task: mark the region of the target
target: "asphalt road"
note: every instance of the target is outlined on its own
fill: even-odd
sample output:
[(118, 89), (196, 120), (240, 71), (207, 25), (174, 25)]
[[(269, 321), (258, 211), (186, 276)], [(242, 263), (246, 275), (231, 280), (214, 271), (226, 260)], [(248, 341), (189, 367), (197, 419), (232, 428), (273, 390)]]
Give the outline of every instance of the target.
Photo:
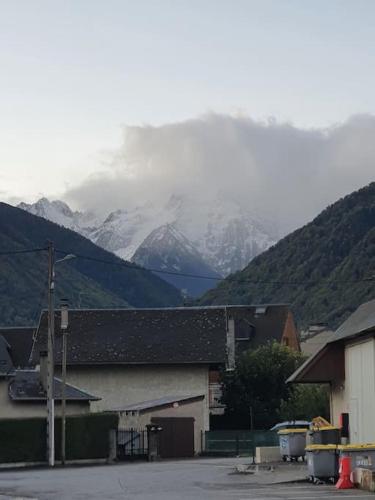
[(374, 498), (372, 494), (357, 490), (338, 491), (333, 486), (317, 485), (306, 483), (270, 484), (282, 479), (280, 472), (256, 475), (234, 474), (234, 465), (242, 461), (234, 459), (199, 459), (194, 460), (152, 463), (137, 463), (106, 466), (76, 467), (66, 468), (7, 471), (0, 471), (0, 500), (30, 499), (47, 500), (53, 499), (70, 500), (115, 500), (119, 499), (136, 500), (251, 500), (261, 499), (274, 500), (325, 499), (344, 498), (358, 500)]

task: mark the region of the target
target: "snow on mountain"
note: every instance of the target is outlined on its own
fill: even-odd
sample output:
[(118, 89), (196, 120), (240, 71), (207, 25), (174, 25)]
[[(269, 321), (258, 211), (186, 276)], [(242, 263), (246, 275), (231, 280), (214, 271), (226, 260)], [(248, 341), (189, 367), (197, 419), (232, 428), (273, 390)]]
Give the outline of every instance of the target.
[(183, 202), (178, 205), (176, 219), (176, 226), (191, 241), (207, 262), (211, 266), (220, 274), (225, 276), (246, 266), (254, 257), (274, 244), (278, 240), (276, 228), (269, 222), (255, 217), (235, 202), (218, 198), (212, 201), (189, 203)]
[(137, 249), (145, 239), (156, 227), (173, 222), (173, 214), (165, 210), (159, 210), (151, 204), (144, 205), (127, 210), (118, 210), (110, 214), (98, 228), (91, 233), (90, 238), (97, 244), (115, 253), (119, 256), (126, 260), (131, 260)]
[[(203, 262), (206, 267), (205, 275), (215, 272), (219, 275), (225, 276), (244, 267), (257, 255), (275, 243), (278, 239), (276, 230), (270, 223), (246, 211), (236, 202), (217, 198), (213, 200), (202, 200), (191, 197), (171, 196), (164, 206), (158, 206), (148, 203), (133, 208), (117, 210), (102, 218), (92, 213), (84, 213), (71, 210), (67, 204), (61, 201), (50, 201), (44, 198), (33, 204), (20, 203), (20, 208), (74, 230), (87, 237), (95, 243), (125, 259), (143, 263), (157, 260), (159, 264), (171, 267), (180, 265), (181, 269), (191, 266), (191, 262), (195, 261), (197, 268), (203, 268)], [(175, 261), (171, 258), (174, 250)], [(186, 264), (181, 262), (186, 258)]]
[[(200, 254), (186, 237), (171, 224), (167, 224), (157, 228), (152, 231), (138, 248), (133, 256), (132, 261), (144, 267), (166, 271), (212, 277), (220, 277), (203, 259)], [(179, 276), (172, 274), (161, 274), (162, 277), (179, 289), (185, 289), (187, 294), (191, 296), (198, 296), (211, 288), (217, 281), (210, 279), (189, 278), (184, 276)]]
[(83, 213), (76, 211), (73, 212), (65, 202), (58, 200), (50, 201), (46, 198), (41, 198), (35, 204), (20, 203), (18, 207), (33, 214), (51, 221), (62, 226), (73, 230), (87, 237), (88, 237), (96, 226), (101, 222), (99, 218), (90, 212)]

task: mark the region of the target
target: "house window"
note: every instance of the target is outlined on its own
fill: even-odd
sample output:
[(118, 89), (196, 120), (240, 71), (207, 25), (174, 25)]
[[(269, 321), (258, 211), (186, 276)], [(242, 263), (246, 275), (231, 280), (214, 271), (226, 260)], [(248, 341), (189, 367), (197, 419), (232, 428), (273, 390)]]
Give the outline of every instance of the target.
[(235, 321), (235, 337), (236, 341), (249, 341), (254, 336), (255, 332), (255, 328), (252, 324), (247, 321), (243, 319), (242, 319)]
[(265, 315), (267, 310), (267, 306), (257, 306), (255, 309), (255, 314), (258, 315)]

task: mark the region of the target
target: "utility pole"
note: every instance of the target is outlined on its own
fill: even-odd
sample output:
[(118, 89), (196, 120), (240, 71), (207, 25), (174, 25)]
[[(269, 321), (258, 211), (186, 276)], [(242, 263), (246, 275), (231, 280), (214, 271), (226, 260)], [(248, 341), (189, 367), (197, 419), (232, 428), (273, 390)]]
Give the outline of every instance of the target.
[(53, 243), (49, 241), (48, 246), (48, 326), (47, 349), (47, 449), (49, 466), (53, 467), (55, 464), (55, 446), (54, 423), (54, 341), (54, 252)]
[(61, 461), (64, 466), (66, 457), (66, 376), (67, 354), (67, 339), (68, 317), (68, 305), (65, 300), (61, 305), (61, 320), (62, 342), (62, 378), (61, 401)]

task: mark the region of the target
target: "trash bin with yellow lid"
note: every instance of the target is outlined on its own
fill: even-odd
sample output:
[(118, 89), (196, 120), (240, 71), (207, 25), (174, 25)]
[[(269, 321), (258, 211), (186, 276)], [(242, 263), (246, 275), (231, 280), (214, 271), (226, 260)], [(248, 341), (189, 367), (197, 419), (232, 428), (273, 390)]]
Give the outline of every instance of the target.
[(340, 443), (340, 429), (331, 425), (321, 426), (323, 427), (316, 428), (309, 432), (311, 440), (311, 444), (317, 444), (315, 445), (324, 444), (334, 444), (336, 445)]
[(341, 456), (349, 456), (351, 459), (352, 470), (357, 467), (375, 468), (375, 443), (367, 443), (365, 444), (355, 444), (339, 445), (338, 448)]
[(328, 481), (335, 482), (338, 477), (338, 471), (339, 467), (337, 446), (333, 444), (313, 444), (306, 447), (306, 455), (309, 479), (315, 482), (324, 481)]
[(280, 448), (280, 453), (284, 461), (288, 460), (293, 461), (297, 461), (300, 457), (304, 460), (305, 455), (306, 439), (307, 428), (289, 428), (278, 431)]

